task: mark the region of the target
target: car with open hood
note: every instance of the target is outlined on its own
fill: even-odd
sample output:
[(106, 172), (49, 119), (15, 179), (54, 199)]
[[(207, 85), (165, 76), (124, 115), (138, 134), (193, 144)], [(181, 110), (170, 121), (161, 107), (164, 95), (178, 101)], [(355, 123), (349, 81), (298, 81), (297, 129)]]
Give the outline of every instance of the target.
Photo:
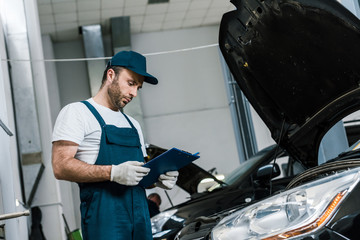
[[(200, 219), (206, 222), (206, 217), (219, 212), (230, 209), (242, 204), (248, 204), (254, 201), (257, 201), (271, 195), (272, 192), (284, 189), (294, 176), (300, 173), (305, 169), (300, 162), (288, 156), (283, 150), (276, 145), (272, 145), (260, 151), (249, 159), (239, 167), (235, 169), (222, 180), (220, 181), (213, 175), (193, 163), (180, 169), (178, 180), (176, 184), (190, 195), (190, 199), (180, 204), (165, 210), (151, 218), (153, 237), (156, 240), (164, 239), (167, 240), (174, 239), (177, 233), (188, 223)], [(204, 180), (212, 182), (213, 183), (202, 188)], [(268, 179), (273, 179), (270, 187)], [(277, 162), (274, 161), (276, 155)]]
[[(320, 160), (322, 141), (328, 132), (344, 118), (360, 109), (360, 20), (336, 0), (231, 0), (236, 9), (223, 15), (219, 33), (219, 46), (226, 62), (237, 83), (255, 110), (270, 130), (273, 138), (281, 149), (287, 153), (290, 159), (299, 163), (306, 169), (290, 178), (288, 182), (284, 181), (285, 187), (276, 189), (263, 198), (243, 203), (228, 209), (187, 222), (182, 230), (177, 234), (176, 239), (210, 239), (214, 240), (239, 239), (357, 239), (360, 233), (360, 162), (360, 152), (358, 143), (331, 159)], [(270, 177), (265, 185), (271, 189), (278, 179)], [(330, 139), (337, 140), (337, 135), (330, 135)], [(276, 153), (272, 162), (278, 162)], [(274, 174), (278, 170), (271, 168)]]

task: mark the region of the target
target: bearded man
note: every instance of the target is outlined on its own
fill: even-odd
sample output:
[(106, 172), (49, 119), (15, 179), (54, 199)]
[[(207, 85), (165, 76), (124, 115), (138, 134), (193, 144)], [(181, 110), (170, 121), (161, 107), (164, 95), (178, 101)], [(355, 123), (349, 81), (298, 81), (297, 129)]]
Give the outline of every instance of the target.
[[(84, 240), (98, 239), (135, 240), (143, 240), (152, 239), (149, 213), (145, 189), (137, 184), (148, 174), (150, 169), (142, 166), (147, 155), (140, 125), (136, 120), (121, 111), (137, 95), (144, 82), (151, 84), (157, 84), (158, 80), (146, 71), (146, 60), (144, 56), (134, 51), (122, 51), (113, 56), (108, 63), (104, 72), (101, 87), (95, 96), (85, 101), (68, 104), (60, 111), (54, 127), (52, 142), (52, 163), (54, 175), (57, 179), (77, 182), (80, 188), (82, 235)], [(171, 189), (177, 181), (178, 171), (172, 171), (161, 175), (156, 185), (166, 189)]]

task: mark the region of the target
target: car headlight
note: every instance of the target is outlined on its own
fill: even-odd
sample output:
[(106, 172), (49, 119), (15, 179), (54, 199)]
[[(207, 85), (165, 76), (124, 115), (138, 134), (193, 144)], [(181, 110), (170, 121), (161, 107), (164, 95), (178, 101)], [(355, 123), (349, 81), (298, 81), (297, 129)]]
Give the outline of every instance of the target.
[(152, 232), (153, 234), (158, 232), (162, 231), (162, 228), (165, 223), (177, 212), (177, 209), (172, 209), (174, 210), (170, 210), (162, 212), (158, 214), (151, 218), (151, 222)]
[(341, 203), (353, 189), (359, 181), (359, 169), (355, 169), (320, 179), (284, 192), (247, 207), (232, 214), (224, 218), (213, 230), (211, 234), (213, 240), (245, 239), (264, 239), (268, 240), (298, 237), (315, 231), (328, 222)]

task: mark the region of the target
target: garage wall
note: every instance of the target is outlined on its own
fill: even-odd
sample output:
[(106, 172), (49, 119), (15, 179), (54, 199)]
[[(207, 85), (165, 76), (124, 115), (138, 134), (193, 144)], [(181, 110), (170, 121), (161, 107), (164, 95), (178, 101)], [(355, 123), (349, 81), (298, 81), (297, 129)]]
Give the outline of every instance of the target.
[[(22, 198), (19, 169), (17, 150), (16, 134), (14, 114), (9, 73), (9, 63), (6, 61), (0, 61), (0, 119), (12, 134), (11, 136), (0, 126), (0, 207), (0, 215), (25, 211), (26, 210), (21, 203), (23, 198)], [(0, 220), (0, 225), (5, 224), (5, 231), (6, 239), (27, 239), (28, 234), (27, 221), (28, 217), (22, 217), (16, 218)], [(1, 59), (7, 59), (3, 19), (0, 13), (0, 55)]]
[[(233, 130), (219, 55), (218, 46), (179, 52), (171, 52), (174, 50), (194, 48), (200, 46), (205, 46), (217, 43), (218, 39), (218, 26), (164, 32), (136, 34), (132, 36), (132, 45), (134, 50), (147, 54), (149, 71), (159, 78), (159, 84), (155, 86), (145, 84), (141, 93), (141, 98), (143, 109), (147, 142), (166, 148), (177, 147), (193, 153), (200, 152), (200, 159), (195, 162), (206, 170), (216, 167), (219, 172), (228, 173), (235, 167), (239, 165), (238, 157)], [(150, 54), (160, 52), (164, 54)]]
[(270, 130), (269, 130), (265, 124), (253, 108), (251, 106), (251, 111), (254, 128), (255, 136), (256, 137), (257, 145), (259, 151), (273, 144), (275, 144), (275, 141), (272, 139)]
[[(65, 61), (63, 62), (57, 62), (56, 67), (61, 107), (62, 107), (69, 103), (79, 101), (86, 99), (90, 97), (90, 88), (87, 71), (86, 65), (86, 61)], [(53, 45), (55, 59), (69, 59), (84, 58), (84, 49), (83, 45), (81, 41), (72, 41), (68, 42), (63, 42), (57, 43)]]
[(360, 13), (359, 5), (360, 3), (358, 0), (338, 0), (338, 2), (339, 2), (343, 5), (355, 15), (359, 17)]

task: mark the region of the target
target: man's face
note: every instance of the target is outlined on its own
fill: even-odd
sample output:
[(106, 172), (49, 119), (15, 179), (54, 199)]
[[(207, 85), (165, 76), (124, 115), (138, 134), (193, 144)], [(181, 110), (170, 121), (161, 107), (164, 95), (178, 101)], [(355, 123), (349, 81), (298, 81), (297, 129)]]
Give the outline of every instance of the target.
[(150, 196), (152, 197), (148, 197), (148, 199), (154, 202), (155, 202), (158, 207), (160, 206), (160, 199), (159, 198), (155, 196)]
[(135, 97), (137, 96), (137, 92), (142, 86), (144, 80), (144, 76), (138, 74), (132, 71), (127, 69), (122, 69), (119, 74), (115, 75), (113, 80), (111, 84), (109, 85), (108, 90), (109, 99), (112, 106), (113, 110), (118, 110), (123, 108), (127, 104)]

